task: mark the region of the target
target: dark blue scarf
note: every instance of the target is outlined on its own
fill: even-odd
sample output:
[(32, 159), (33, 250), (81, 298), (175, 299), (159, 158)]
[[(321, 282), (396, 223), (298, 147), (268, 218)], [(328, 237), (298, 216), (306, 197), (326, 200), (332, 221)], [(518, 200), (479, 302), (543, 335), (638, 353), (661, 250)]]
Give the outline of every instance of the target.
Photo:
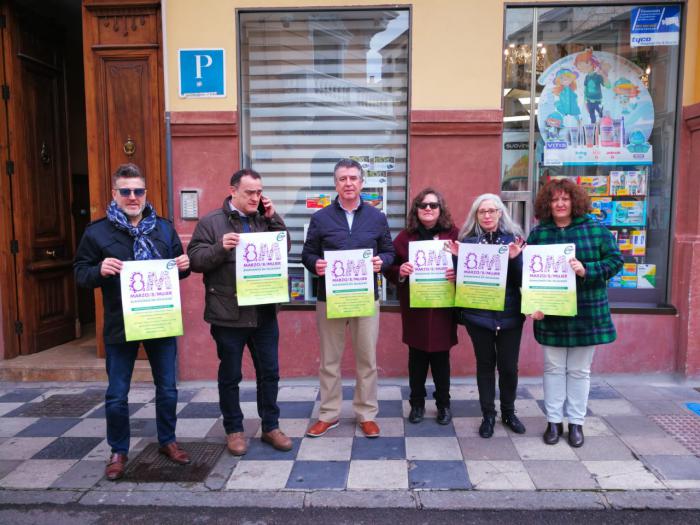
[(151, 204), (147, 202), (144, 211), (142, 219), (137, 226), (132, 226), (124, 212), (117, 205), (115, 201), (111, 201), (106, 211), (108, 220), (119, 230), (127, 232), (134, 240), (133, 250), (135, 260), (143, 260), (158, 259), (163, 258), (148, 236), (155, 228), (157, 221), (157, 217)]

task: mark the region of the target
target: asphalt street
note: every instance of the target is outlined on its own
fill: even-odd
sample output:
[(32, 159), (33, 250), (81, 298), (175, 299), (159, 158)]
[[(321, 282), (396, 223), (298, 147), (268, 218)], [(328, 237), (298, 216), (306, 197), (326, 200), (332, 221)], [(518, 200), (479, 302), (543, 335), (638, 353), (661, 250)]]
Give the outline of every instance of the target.
[(527, 511), (513, 510), (491, 511), (458, 511), (387, 509), (302, 509), (218, 508), (110, 507), (86, 508), (78, 504), (57, 506), (53, 505), (7, 505), (0, 508), (0, 523), (8, 525), (105, 525), (130, 523), (130, 525), (166, 523), (170, 525), (213, 525), (234, 523), (244, 525), (288, 525), (316, 523), (330, 523), (334, 525), (359, 524), (400, 523), (404, 525), (413, 525), (507, 523), (547, 525), (564, 523), (571, 525), (596, 523), (602, 525), (611, 524), (658, 525), (690, 525), (700, 523), (700, 511), (662, 510), (632, 511), (628, 510), (550, 511)]

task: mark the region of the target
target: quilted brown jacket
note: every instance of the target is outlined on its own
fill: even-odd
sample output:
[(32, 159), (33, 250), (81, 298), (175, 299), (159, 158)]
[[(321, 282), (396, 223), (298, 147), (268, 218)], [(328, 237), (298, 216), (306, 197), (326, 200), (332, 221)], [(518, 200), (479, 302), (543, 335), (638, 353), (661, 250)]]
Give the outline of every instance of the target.
[[(236, 290), (236, 250), (227, 250), (223, 247), (222, 238), (225, 233), (233, 232), (242, 233), (243, 227), (238, 212), (230, 209), (231, 196), (225, 199), (221, 208), (209, 213), (200, 220), (194, 232), (187, 250), (192, 271), (204, 274), (205, 296), (204, 320), (210, 324), (228, 327), (257, 327), (259, 306), (245, 306), (239, 307)], [(287, 231), (286, 226), (281, 217), (275, 213), (269, 220), (258, 213), (249, 217), (250, 232)], [(287, 234), (288, 248), (290, 247), (289, 234)]]

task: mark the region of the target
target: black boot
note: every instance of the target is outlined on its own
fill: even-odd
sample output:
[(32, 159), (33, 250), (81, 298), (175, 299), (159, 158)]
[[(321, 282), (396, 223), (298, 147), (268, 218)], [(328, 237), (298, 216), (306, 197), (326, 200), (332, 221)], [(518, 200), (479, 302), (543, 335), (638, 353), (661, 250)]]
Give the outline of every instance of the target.
[(503, 414), (502, 417), (502, 423), (509, 428), (514, 432), (518, 434), (523, 434), (527, 431), (523, 424), (515, 414)]
[(584, 437), (582, 427), (582, 425), (574, 424), (568, 424), (568, 441), (571, 447), (577, 448), (581, 447), (584, 443)]
[(554, 423), (548, 422), (547, 427), (543, 435), (543, 440), (546, 444), (553, 445), (559, 441), (559, 437), (563, 434), (563, 423)]
[(451, 411), (449, 407), (443, 407), (439, 408), (438, 407), (437, 423), (441, 425), (445, 425), (449, 424), (452, 419)]
[(495, 420), (495, 414), (487, 414), (483, 416), (481, 424), (479, 428), (479, 435), (483, 438), (491, 438), (494, 432)]
[(416, 424), (422, 422), (424, 415), (424, 407), (412, 406), (409, 415), (408, 419), (410, 423)]

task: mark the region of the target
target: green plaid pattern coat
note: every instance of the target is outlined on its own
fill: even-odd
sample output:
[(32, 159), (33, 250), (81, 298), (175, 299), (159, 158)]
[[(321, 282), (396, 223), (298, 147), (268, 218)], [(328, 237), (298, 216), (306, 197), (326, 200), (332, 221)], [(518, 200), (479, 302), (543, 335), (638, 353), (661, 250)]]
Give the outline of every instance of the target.
[(589, 217), (585, 216), (573, 219), (569, 225), (561, 229), (551, 221), (546, 221), (533, 228), (526, 243), (536, 245), (574, 243), (576, 247), (576, 258), (584, 264), (587, 273), (584, 278), (576, 277), (577, 289), (577, 308), (578, 314), (574, 317), (547, 315), (543, 320), (534, 322), (534, 334), (537, 341), (543, 345), (558, 347), (591, 346), (613, 342), (616, 338), (616, 332), (612, 321), (607, 298), (607, 280), (619, 272), (623, 265), (623, 260), (615, 239), (607, 228)]

